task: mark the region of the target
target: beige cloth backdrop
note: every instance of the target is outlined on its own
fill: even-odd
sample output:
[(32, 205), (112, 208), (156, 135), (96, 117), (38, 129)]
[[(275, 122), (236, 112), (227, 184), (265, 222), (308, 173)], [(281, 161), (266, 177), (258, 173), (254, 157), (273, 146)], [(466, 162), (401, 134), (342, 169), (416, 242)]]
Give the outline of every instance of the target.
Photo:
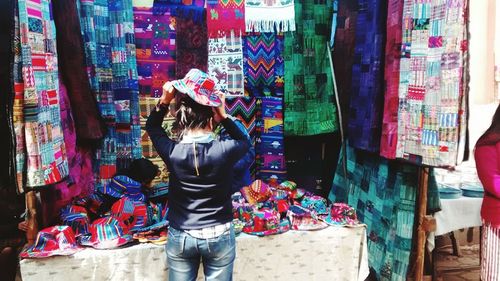
[[(262, 238), (243, 234), (237, 237), (237, 257), (234, 269), (234, 281), (255, 280), (290, 280), (294, 281), (307, 280), (364, 281), (369, 273), (366, 231), (365, 227), (346, 228), (340, 227), (329, 227), (323, 230), (311, 232), (290, 231), (286, 233)], [(122, 249), (110, 250), (101, 250), (87, 249), (72, 256), (62, 256), (43, 259), (21, 260), (21, 275), (24, 281), (36, 280), (51, 281), (59, 280), (63, 281), (82, 280), (115, 280), (119, 281), (138, 280), (168, 280), (168, 269), (164, 247), (147, 244), (142, 244)], [(197, 280), (204, 280), (201, 276)]]

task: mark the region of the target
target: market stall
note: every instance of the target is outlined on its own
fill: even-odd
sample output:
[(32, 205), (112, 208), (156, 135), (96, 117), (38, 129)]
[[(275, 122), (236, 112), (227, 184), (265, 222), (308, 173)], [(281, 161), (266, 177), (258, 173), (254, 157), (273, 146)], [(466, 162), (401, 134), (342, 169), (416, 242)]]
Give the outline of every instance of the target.
[[(354, 280), (363, 281), (368, 275), (368, 256), (365, 227), (360, 226), (351, 228), (331, 227), (314, 232), (292, 231), (279, 235), (261, 238), (243, 234), (237, 238), (237, 257), (234, 269), (234, 280), (328, 280), (333, 277), (345, 280)], [(151, 244), (141, 244), (125, 248), (105, 251), (92, 249), (86, 249), (71, 256), (64, 256), (41, 260), (21, 260), (21, 271), (23, 280), (67, 280), (168, 280), (168, 269), (164, 247)], [(197, 280), (204, 280), (201, 275)]]

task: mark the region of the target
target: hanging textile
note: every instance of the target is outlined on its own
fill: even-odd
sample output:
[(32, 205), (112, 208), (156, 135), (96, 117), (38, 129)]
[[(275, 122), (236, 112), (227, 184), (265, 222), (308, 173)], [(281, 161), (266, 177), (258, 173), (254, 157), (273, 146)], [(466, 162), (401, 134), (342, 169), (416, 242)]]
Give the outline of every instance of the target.
[(495, 11), (494, 15), (495, 20), (494, 35), (494, 47), (495, 69), (496, 97), (499, 101), (500, 99), (500, 3), (496, 2), (495, 3)]
[[(226, 113), (230, 115), (239, 119), (243, 124), (246, 128), (252, 140), (252, 143), (255, 147), (256, 134), (257, 132), (256, 125), (261, 117), (260, 116), (260, 105), (257, 104), (257, 99), (253, 97), (230, 97), (225, 100)], [(250, 172), (253, 178), (255, 178), (256, 168), (256, 164), (255, 162), (250, 165)]]
[(226, 33), (220, 32), (218, 37), (208, 39), (208, 73), (212, 79), (216, 82), (216, 89), (222, 91), (228, 96), (242, 96), (244, 93), (243, 57), (242, 46), (242, 36), (231, 31)]
[(0, 166), (0, 189), (7, 189), (12, 192), (15, 188), (15, 179), (16, 175), (14, 158), (15, 144), (15, 136), (13, 128), (13, 122), (12, 115), (14, 95), (12, 80), (13, 49), (12, 51), (15, 10), (15, 0), (8, 0), (6, 1), (0, 1), (0, 61), (5, 62), (0, 65), (0, 89), (3, 89), (3, 93), (0, 97), (0, 132), (3, 132), (0, 138), (0, 157), (1, 161)]
[(335, 132), (338, 128), (334, 95), (333, 91), (332, 74), (328, 58), (328, 50), (327, 46), (330, 35), (330, 22), (332, 11), (331, 1), (320, 1), (307, 0), (295, 3), (297, 31), (285, 35), (285, 49), (284, 53), (285, 67), (285, 118), (285, 135), (311, 135)]
[(57, 35), (57, 47), (59, 71), (62, 79), (68, 90), (68, 94), (72, 108), (77, 136), (79, 142), (97, 142), (102, 139), (105, 133), (105, 126), (102, 122), (100, 114), (98, 110), (95, 94), (91, 91), (90, 85), (87, 77), (80, 25), (76, 3), (77, 0), (53, 0), (52, 3), (53, 12)]
[(205, 72), (208, 70), (208, 41), (206, 23), (198, 23), (190, 19), (185, 19), (177, 17), (176, 19), (177, 35), (177, 39), (176, 43), (177, 47), (176, 74), (177, 78), (180, 79), (184, 77), (190, 69), (195, 68), (199, 69)]
[(388, 0), (387, 33), (385, 52), (385, 91), (383, 120), (381, 138), (380, 155), (390, 159), (394, 159), (396, 154), (397, 134), (399, 95), (399, 76), (401, 53), (403, 9), (404, 0)]
[(465, 99), (467, 74), (464, 69), (468, 43), (467, 41), (466, 14), (467, 0), (452, 1), (434, 0), (422, 3), (415, 3), (410, 0), (406, 0), (403, 15), (403, 22), (412, 24), (404, 24), (402, 54), (400, 65), (399, 100), (398, 117), (398, 139), (396, 157), (406, 159), (413, 162), (434, 166), (453, 166), (462, 161), (464, 152), (466, 132), (466, 104)]
[(248, 96), (258, 97), (267, 96), (283, 96), (284, 86), (284, 69), (283, 52), (284, 44), (282, 35), (278, 35), (274, 33), (259, 33), (248, 35), (243, 37), (244, 68), (245, 82), (245, 94)]
[(339, 0), (333, 0), (333, 10), (331, 27), (330, 46), (331, 50), (332, 49), (334, 48), (335, 36), (336, 31), (337, 27), (338, 6), (338, 4)]
[[(59, 92), (55, 26), (52, 16), (51, 0), (19, 0), (18, 5), (22, 58), (21, 62), (22, 68), (22, 79), (24, 88), (22, 102), (22, 106), (24, 121), (18, 120), (24, 122), (25, 154), (25, 168), (17, 171), (27, 173), (26, 187), (38, 187), (58, 182), (68, 175), (68, 165), (61, 125), (59, 102)], [(23, 186), (19, 186), (22, 192)]]
[(14, 85), (13, 118), (13, 122), (15, 138), (15, 159), (16, 189), (18, 193), (23, 193), (26, 183), (26, 176), (25, 172), (26, 166), (26, 148), (24, 120), (24, 112), (23, 108), (24, 98), (24, 88), (22, 66), (21, 41), (20, 34), (19, 14), (18, 11), (19, 8), (18, 1), (15, 1), (14, 12), (14, 29), (12, 45), (13, 63), (12, 77)]
[(175, 17), (189, 20), (193, 20), (197, 24), (203, 24), (206, 18), (205, 9), (204, 10), (205, 4), (205, 0), (154, 0), (153, 6), (159, 5), (164, 7), (168, 7), (170, 9), (171, 15)]
[(283, 99), (275, 97), (262, 97), (257, 103), (261, 102), (261, 108), (260, 119), (257, 120), (257, 133), (255, 149), (256, 151), (256, 178), (273, 183), (281, 183), (287, 179), (284, 149), (283, 113)]
[(59, 82), (60, 103), (62, 126), (66, 151), (68, 158), (69, 176), (59, 183), (53, 185), (52, 188), (44, 190), (41, 194), (43, 221), (51, 223), (49, 225), (57, 224), (61, 208), (71, 203), (76, 198), (80, 198), (85, 197), (93, 192), (94, 178), (92, 163), (92, 149), (77, 146), (77, 133), (69, 98), (68, 93), (64, 84)]
[[(150, 138), (146, 131), (146, 122), (150, 112), (154, 109), (158, 102), (157, 98), (145, 97), (140, 97), (140, 108), (141, 116), (140, 120), (141, 126), (141, 142), (143, 154), (143, 157), (151, 161), (159, 167), (160, 174), (155, 180), (152, 185), (162, 182), (168, 182), (168, 171), (164, 161), (160, 158), (157, 152), (154, 147)], [(172, 125), (175, 119), (171, 115), (167, 115), (163, 122), (163, 126), (166, 132), (170, 134)]]
[[(339, 160), (337, 168), (329, 198), (332, 202), (344, 202), (356, 208), (359, 221), (367, 225), (369, 260), (369, 265), (376, 273), (378, 280), (406, 280), (409, 268), (410, 256), (412, 252), (412, 246), (416, 200), (418, 185), (418, 167), (410, 164), (391, 162), (375, 155), (353, 149), (351, 146), (347, 146), (347, 178), (344, 177), (343, 162), (343, 155)], [(429, 190), (430, 202), (435, 203), (437, 185), (432, 171), (429, 177)], [(435, 210), (437, 206), (429, 206), (429, 209)]]
[(207, 26), (209, 38), (215, 38), (219, 37), (219, 32), (225, 33), (229, 33), (232, 31), (237, 35), (242, 34), (245, 30), (245, 20), (244, 13), (245, 9), (243, 0), (207, 0)]
[[(342, 116), (349, 116), (348, 112), (350, 105), (350, 96), (352, 77), (352, 67), (354, 62), (355, 40), (355, 36), (357, 17), (357, 0), (338, 0), (338, 5), (337, 28), (335, 34), (335, 38), (333, 54), (333, 60), (337, 85), (337, 89), (340, 105), (340, 110), (342, 110)], [(343, 118), (343, 122), (342, 126), (346, 129), (349, 118)], [(338, 82), (342, 80), (342, 84)]]
[(294, 0), (284, 0), (280, 1), (276, 0), (245, 0), (245, 16), (246, 32), (280, 32), (295, 31), (296, 28), (295, 23)]
[(86, 56), (87, 71), (89, 76), (91, 85), (97, 96), (98, 106), (106, 124), (108, 131), (94, 158), (97, 184), (102, 185), (111, 179), (118, 169), (126, 168), (132, 160), (143, 157), (140, 142), (141, 136), (139, 114), (139, 105), (135, 41), (133, 23), (133, 13), (132, 0), (98, 0), (92, 1), (80, 0), (80, 18)]
[(387, 8), (385, 0), (358, 0), (359, 7), (356, 26), (356, 39), (354, 63), (352, 69), (351, 97), (349, 111), (349, 118), (347, 130), (347, 135), (351, 145), (356, 148), (374, 152), (378, 151), (380, 146), (381, 122), (384, 96), (383, 95), (383, 63), (384, 57), (383, 52), (385, 45), (385, 38), (386, 12)]
[(134, 19), (137, 65), (139, 89), (140, 96), (159, 97), (162, 95), (162, 87), (165, 82), (176, 79), (175, 73), (176, 45), (175, 19), (171, 17), (169, 7), (160, 2), (155, 2), (152, 7), (147, 8), (143, 7), (134, 7)]

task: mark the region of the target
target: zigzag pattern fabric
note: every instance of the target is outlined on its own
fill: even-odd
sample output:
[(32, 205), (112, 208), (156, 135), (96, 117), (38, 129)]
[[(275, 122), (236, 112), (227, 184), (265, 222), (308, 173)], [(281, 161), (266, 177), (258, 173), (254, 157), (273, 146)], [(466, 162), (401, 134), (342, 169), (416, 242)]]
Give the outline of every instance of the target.
[[(257, 123), (260, 118), (260, 107), (257, 103), (257, 99), (253, 97), (236, 97), (232, 98), (226, 98), (226, 112), (231, 115), (239, 119), (245, 126), (252, 140), (253, 145), (255, 146), (256, 134), (257, 132), (256, 127)], [(251, 164), (250, 172), (253, 178), (255, 177), (256, 171), (256, 164), (255, 162)]]
[(282, 54), (283, 52), (283, 36), (272, 33), (262, 33), (244, 36), (243, 47), (244, 64), (245, 86), (245, 94), (248, 96), (262, 97), (263, 96), (283, 96), (284, 90), (284, 63)]
[(15, 100), (14, 122), (16, 134), (21, 132), (17, 139), (22, 147), (17, 146), (17, 152), (21, 153), (16, 156), (18, 173), (26, 173), (25, 186), (22, 174), (18, 182), (18, 191), (23, 193), (25, 187), (36, 187), (49, 185), (60, 181), (69, 174), (69, 170), (63, 134), (60, 109), (59, 85), (56, 42), (56, 32), (52, 12), (51, 0), (19, 0), (17, 8), (18, 13), (19, 33), (20, 40), (15, 48), (19, 48), (17, 63), (14, 69), (15, 80)]

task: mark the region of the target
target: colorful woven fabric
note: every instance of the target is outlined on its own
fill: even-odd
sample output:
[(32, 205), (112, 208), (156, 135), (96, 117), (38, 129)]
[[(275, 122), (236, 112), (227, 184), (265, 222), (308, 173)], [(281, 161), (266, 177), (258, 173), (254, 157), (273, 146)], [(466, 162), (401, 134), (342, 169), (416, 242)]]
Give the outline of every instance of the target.
[(332, 6), (329, 0), (320, 3), (312, 0), (306, 0), (295, 4), (295, 8), (297, 27), (297, 32), (285, 35), (285, 50), (284, 54), (285, 66), (285, 118), (285, 135), (311, 135), (334, 132), (338, 129), (336, 111), (333, 92), (332, 74), (328, 58), (328, 52), (327, 43), (330, 36), (330, 22), (332, 11)]
[(338, 0), (337, 30), (335, 34), (333, 54), (333, 60), (335, 72), (335, 76), (337, 83), (337, 91), (339, 98), (341, 112), (343, 117), (343, 125), (346, 129), (349, 118), (345, 118), (349, 115), (350, 99), (350, 95), (352, 80), (352, 67), (354, 62), (355, 42), (355, 36), (357, 17), (357, 1), (349, 0)]
[(296, 28), (295, 23), (294, 0), (284, 0), (280, 1), (276, 0), (245, 0), (245, 14), (246, 32), (280, 32), (295, 31)]
[(359, 7), (356, 26), (356, 31), (355, 60), (352, 69), (352, 80), (350, 97), (349, 118), (347, 129), (347, 134), (350, 144), (356, 148), (374, 152), (378, 152), (380, 145), (381, 123), (383, 108), (383, 73), (384, 69), (382, 67), (384, 58), (386, 14), (387, 8), (385, 0), (358, 0)]
[(207, 0), (207, 26), (210, 39), (219, 37), (219, 32), (226, 33), (233, 31), (238, 35), (242, 34), (245, 30), (245, 22), (244, 13), (245, 9), (243, 0)]
[[(418, 167), (410, 164), (391, 162), (383, 158), (355, 150), (348, 145), (347, 149), (347, 178), (344, 177), (343, 164), (343, 155), (339, 160), (329, 199), (333, 202), (345, 202), (356, 209), (359, 221), (367, 225), (369, 260), (370, 267), (374, 269), (379, 280), (406, 280), (412, 249), (413, 232), (416, 201), (416, 195), (418, 187)], [(429, 191), (436, 190), (435, 180), (432, 173), (429, 179)]]
[(97, 185), (102, 185), (109, 181), (118, 169), (126, 168), (133, 159), (141, 158), (142, 152), (140, 141), (141, 135), (139, 117), (139, 102), (133, 21), (132, 0), (98, 0), (94, 1), (80, 0), (80, 17), (86, 55), (87, 70), (93, 89), (96, 93), (100, 111), (107, 125), (108, 132), (96, 154), (95, 165), (97, 180)]
[(93, 247), (99, 249), (111, 249), (119, 247), (132, 241), (133, 239), (129, 232), (127, 227), (123, 221), (112, 216), (107, 217), (99, 218), (92, 223), (89, 228), (90, 230), (90, 235), (80, 237), (80, 244)]
[[(145, 129), (147, 119), (150, 113), (155, 107), (157, 103), (157, 98), (142, 97), (140, 98), (141, 126), (141, 144), (143, 152), (143, 157), (151, 161), (159, 167), (160, 172), (160, 176), (155, 178), (152, 184), (157, 184), (161, 182), (168, 182), (168, 171), (166, 167), (165, 162), (160, 158), (153, 145), (150, 138)], [(163, 123), (164, 128), (168, 128), (171, 127), (175, 119), (171, 115), (167, 115)], [(166, 129), (168, 134), (171, 130)]]
[[(59, 90), (55, 26), (52, 16), (51, 1), (47, 0), (42, 1), (20, 0), (18, 4), (19, 22), (20, 26), (22, 78), (24, 89), (17, 88), (15, 92), (23, 95), (21, 104), (24, 116), (17, 122), (24, 122), (24, 135), (19, 137), (26, 139), (20, 143), (25, 145), (26, 151), (21, 153), (20, 158), (25, 158), (25, 163), (20, 159), (18, 172), (27, 172), (26, 187), (33, 187), (43, 186), (61, 181), (69, 172), (61, 124), (59, 101)], [(24, 185), (19, 185), (19, 191), (23, 191)], [(20, 77), (14, 81), (20, 83)]]
[(284, 88), (284, 69), (283, 52), (284, 44), (282, 35), (278, 35), (274, 33), (263, 33), (259, 34), (248, 35), (243, 37), (244, 68), (245, 82), (245, 92), (247, 96), (253, 96), (257, 97), (266, 96), (283, 96)]
[(177, 18), (187, 19), (188, 20), (192, 20), (198, 24), (201, 24), (205, 18), (205, 0), (155, 0), (154, 5), (162, 8), (167, 7), (171, 10), (171, 14)]
[(59, 73), (66, 86), (73, 116), (77, 136), (79, 143), (92, 141), (93, 145), (103, 138), (105, 133), (105, 126), (102, 121), (97, 105), (95, 93), (92, 92), (87, 75), (85, 67), (85, 61), (80, 24), (77, 7), (77, 0), (62, 1), (54, 0), (52, 3), (54, 19), (57, 32), (57, 42)]
[[(257, 134), (256, 125), (260, 117), (260, 104), (257, 103), (257, 99), (252, 97), (233, 97), (231, 98), (226, 98), (225, 103), (226, 110), (227, 114), (237, 118), (242, 122), (246, 129), (252, 140), (252, 143), (255, 147), (255, 142)], [(250, 173), (253, 180), (255, 178), (256, 170), (256, 165), (255, 160), (250, 167)]]
[(226, 94), (226, 96), (242, 96), (244, 93), (243, 57), (242, 46), (242, 39), (241, 35), (230, 32), (219, 33), (219, 36), (208, 39), (208, 73), (216, 83), (216, 88)]
[(208, 70), (208, 38), (206, 26), (206, 22), (198, 23), (192, 20), (176, 17), (177, 45), (176, 75), (179, 80), (187, 74), (190, 69), (195, 68), (199, 69), (205, 72)]
[(242, 196), (244, 197), (247, 202), (253, 205), (263, 202), (267, 200), (272, 196), (272, 192), (269, 186), (261, 180), (256, 180), (250, 185), (242, 188), (241, 191)]
[(286, 168), (284, 152), (283, 116), (283, 98), (267, 97), (261, 99), (261, 119), (258, 120), (257, 128), (256, 151), (256, 178), (271, 182), (269, 183), (274, 186), (286, 180)]
[(408, 0), (405, 4), (403, 12), (403, 28), (402, 57), (400, 63), (398, 123), (398, 139), (396, 157), (401, 158), (414, 162), (434, 166), (453, 166), (462, 161), (465, 146), (466, 116), (465, 90), (467, 77), (464, 72), (464, 68), (468, 45), (466, 32), (467, 0), (449, 1), (435, 0), (418, 3)]
[(138, 7), (134, 7), (134, 26), (135, 34), (137, 67), (139, 84), (139, 92), (141, 96), (156, 97), (160, 97), (162, 93), (162, 87), (165, 82), (170, 81), (176, 78), (175, 73), (176, 45), (175, 19), (170, 15), (170, 11), (168, 7), (163, 7), (161, 2), (155, 2), (153, 7), (149, 8)]
[(394, 159), (396, 155), (398, 117), (399, 95), (399, 76), (401, 53), (403, 9), (404, 0), (388, 0), (388, 13), (385, 54), (385, 92), (382, 130), (381, 134), (380, 155), (390, 159)]

